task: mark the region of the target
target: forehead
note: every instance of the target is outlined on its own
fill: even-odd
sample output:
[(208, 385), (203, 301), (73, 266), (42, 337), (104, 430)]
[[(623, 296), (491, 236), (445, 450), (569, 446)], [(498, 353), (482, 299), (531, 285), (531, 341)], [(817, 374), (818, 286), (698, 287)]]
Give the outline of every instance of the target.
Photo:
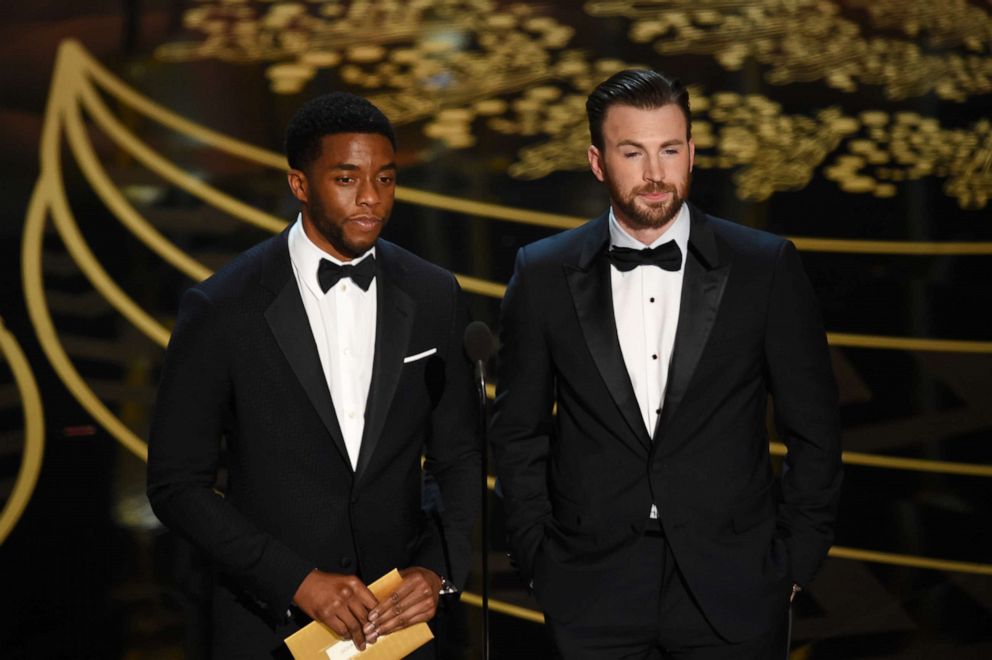
[(375, 133), (337, 133), (321, 137), (321, 153), (318, 161), (329, 166), (345, 163), (359, 166), (380, 167), (393, 161), (395, 156), (393, 147), (389, 139), (382, 135)]
[(608, 109), (603, 122), (603, 137), (607, 143), (616, 143), (626, 140), (641, 142), (652, 140), (668, 141), (674, 139), (685, 140), (687, 130), (686, 119), (681, 109), (676, 104), (667, 104), (660, 107), (648, 109), (637, 108), (629, 105), (614, 105)]

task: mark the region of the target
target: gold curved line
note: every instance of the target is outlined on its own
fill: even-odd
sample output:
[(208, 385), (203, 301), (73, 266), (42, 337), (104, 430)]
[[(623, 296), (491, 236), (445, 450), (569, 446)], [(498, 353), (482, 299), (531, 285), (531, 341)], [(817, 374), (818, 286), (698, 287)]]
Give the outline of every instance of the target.
[(167, 345), (169, 337), (168, 330), (137, 305), (114, 281), (102, 267), (83, 238), (66, 199), (56, 154), (53, 168), (45, 180), (50, 183), (47, 198), (55, 225), (69, 253), (82, 272), (99, 293), (130, 322), (144, 334), (163, 347)]
[(577, 227), (586, 223), (588, 219), (572, 216), (548, 213), (472, 200), (450, 196), (428, 191), (399, 186), (396, 190), (396, 198), (401, 201), (431, 208), (474, 216), (563, 230)]
[(462, 288), (466, 291), (499, 299), (503, 297), (506, 289), (506, 285), (480, 278), (455, 273), (456, 278)]
[(875, 240), (833, 239), (795, 236), (789, 238), (800, 250), (811, 252), (857, 254), (881, 254), (911, 256), (976, 256), (992, 254), (992, 243), (988, 242), (879, 241)]
[(139, 112), (159, 123), (187, 136), (220, 150), (258, 164), (283, 171), (288, 170), (285, 157), (269, 150), (257, 147), (208, 128), (185, 118), (138, 93), (110, 72), (99, 62), (75, 39), (67, 39), (61, 43), (57, 66), (64, 60), (78, 62), (80, 69), (95, 79), (107, 92)]
[[(992, 565), (939, 559), (837, 546), (833, 546), (828, 553), (833, 558), (844, 559), (933, 570), (983, 575), (992, 575)], [(539, 624), (545, 624), (544, 614), (539, 611), (494, 599), (489, 599), (490, 610)], [(479, 595), (469, 592), (462, 592), (461, 600), (472, 606), (481, 608), (482, 600)]]
[(19, 469), (11, 492), (0, 514), (0, 546), (5, 541), (21, 517), (35, 489), (43, 460), (45, 445), (43, 408), (39, 390), (30, 365), (15, 338), (5, 327), (0, 317), (0, 353), (8, 362), (20, 395), (24, 422), (24, 448)]
[(61, 191), (61, 181), (57, 168), (60, 162), (59, 121), (62, 108), (73, 92), (72, 80), (80, 75), (72, 60), (64, 61), (60, 50), (60, 60), (56, 67), (50, 89), (43, 128), (40, 153), (41, 171), (30, 201), (24, 225), (21, 266), (26, 307), (38, 340), (56, 374), (86, 411), (127, 449), (143, 460), (147, 460), (147, 445), (142, 441), (107, 409), (75, 369), (62, 346), (47, 308), (41, 259), (46, 215), (52, 197)]
[[(829, 551), (829, 556), (835, 558), (942, 571), (984, 575), (992, 575), (992, 565), (977, 563), (938, 559), (838, 546), (833, 546)], [(490, 608), (494, 611), (518, 618), (541, 624), (545, 623), (544, 616), (541, 612), (490, 598)], [(481, 607), (482, 603), (481, 597), (473, 593), (463, 591), (461, 600), (472, 606)]]
[[(841, 456), (844, 464), (940, 474), (982, 477), (992, 477), (992, 466), (983, 464), (975, 464), (889, 456), (856, 452), (844, 451)], [(782, 443), (778, 442), (770, 442), (770, 454), (777, 456), (785, 456), (788, 448)]]
[(221, 191), (179, 168), (144, 143), (115, 118), (87, 81), (80, 86), (82, 105), (90, 114), (96, 124), (110, 137), (112, 141), (149, 169), (174, 185), (220, 210), (270, 232), (277, 233), (287, 226), (286, 221), (243, 202)]
[(868, 562), (944, 571), (984, 575), (992, 575), (992, 565), (986, 564), (939, 559), (885, 552), (838, 546), (833, 546), (828, 553), (830, 557), (864, 561)]
[[(77, 58), (104, 89), (129, 106), (159, 123), (208, 145), (240, 158), (282, 171), (287, 167), (284, 156), (225, 135), (181, 116), (137, 93), (108, 71), (75, 40), (68, 40), (62, 43), (60, 56)], [(485, 202), (479, 202), (432, 192), (399, 186), (396, 195), (400, 201), (474, 216), (560, 229), (576, 227), (586, 222), (585, 218), (540, 212)], [(879, 241), (848, 239), (828, 239), (796, 236), (790, 238), (800, 249), (817, 252), (860, 253), (907, 255), (992, 255), (992, 242), (945, 242)]]
[(143, 460), (147, 460), (147, 445), (108, 410), (77, 372), (60, 343), (48, 310), (44, 291), (41, 258), (46, 205), (43, 192), (47, 178), (43, 174), (35, 189), (25, 224), (22, 245), (22, 273), (26, 305), (39, 342), (50, 363), (65, 386), (92, 417), (127, 449)]
[[(495, 599), (489, 598), (489, 606), (492, 611), (541, 624), (545, 623), (544, 615), (541, 612)], [(480, 596), (471, 592), (463, 591), (460, 596), (461, 601), (473, 606), (481, 608), (482, 604), (482, 600)]]
[(195, 281), (200, 281), (209, 276), (210, 270), (169, 241), (141, 216), (112, 183), (96, 156), (91, 144), (87, 137), (77, 103), (66, 106), (64, 117), (64, 123), (69, 145), (82, 172), (101, 200), (116, 218), (133, 234), (150, 247), (167, 262)]
[(898, 350), (936, 352), (992, 353), (992, 342), (978, 341), (896, 337), (829, 332), (827, 336), (830, 344), (835, 346)]

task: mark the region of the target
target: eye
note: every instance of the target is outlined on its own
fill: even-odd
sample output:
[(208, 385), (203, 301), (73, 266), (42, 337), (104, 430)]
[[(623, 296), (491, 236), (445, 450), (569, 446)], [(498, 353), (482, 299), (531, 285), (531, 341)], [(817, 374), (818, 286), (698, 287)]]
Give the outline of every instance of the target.
[(632, 151), (630, 152), (626, 152), (622, 155), (626, 158), (632, 158), (636, 157), (640, 155), (640, 152), (636, 151)]
[(379, 179), (380, 183), (388, 185), (394, 183), (394, 176), (390, 175), (380, 175)]
[(678, 155), (679, 153), (679, 149), (674, 147), (669, 147), (671, 148), (666, 148), (663, 152), (664, 154), (669, 155)]
[(335, 178), (335, 182), (342, 184), (349, 184), (355, 180), (351, 177), (345, 176), (339, 176)]

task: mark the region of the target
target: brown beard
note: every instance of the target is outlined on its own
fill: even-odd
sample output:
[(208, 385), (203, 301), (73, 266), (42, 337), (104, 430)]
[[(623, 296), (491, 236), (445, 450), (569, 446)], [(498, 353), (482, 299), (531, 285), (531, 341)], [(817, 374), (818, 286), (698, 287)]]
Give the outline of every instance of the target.
[[(664, 226), (673, 220), (680, 211), (691, 184), (691, 171), (687, 179), (685, 196), (681, 195), (676, 186), (670, 184), (656, 183), (643, 186), (627, 193), (619, 188), (604, 167), (603, 174), (613, 203), (622, 213), (628, 224), (634, 229), (656, 229)], [(662, 205), (645, 208), (637, 205), (637, 196), (642, 193), (667, 192), (672, 194), (672, 198)]]

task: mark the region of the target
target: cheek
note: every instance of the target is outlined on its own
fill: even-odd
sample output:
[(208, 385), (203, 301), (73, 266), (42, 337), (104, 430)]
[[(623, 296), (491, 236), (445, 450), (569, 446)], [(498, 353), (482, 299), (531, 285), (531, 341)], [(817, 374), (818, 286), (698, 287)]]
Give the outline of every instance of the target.
[(354, 195), (348, 188), (336, 187), (329, 187), (322, 190), (321, 200), (321, 204), (325, 211), (328, 215), (335, 218), (347, 215), (353, 204)]

